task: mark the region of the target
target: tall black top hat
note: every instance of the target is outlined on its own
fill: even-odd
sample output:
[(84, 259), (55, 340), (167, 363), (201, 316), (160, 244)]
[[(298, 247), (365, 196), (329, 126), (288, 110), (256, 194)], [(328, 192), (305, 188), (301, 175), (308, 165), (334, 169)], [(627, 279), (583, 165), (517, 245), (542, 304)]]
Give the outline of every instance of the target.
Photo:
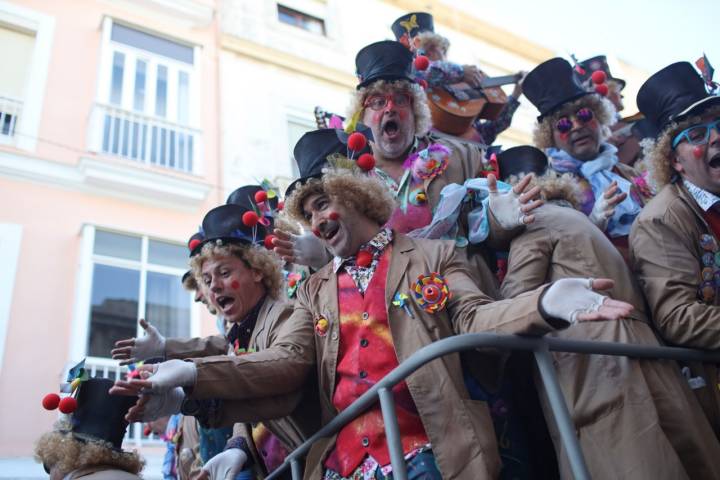
[(71, 431), (75, 437), (88, 441), (102, 441), (109, 442), (116, 449), (120, 450), (128, 423), (124, 418), (129, 409), (136, 403), (138, 397), (111, 395), (107, 392), (114, 385), (111, 379), (92, 378), (80, 383), (77, 399), (77, 407), (71, 417)]
[(588, 82), (595, 71), (603, 71), (606, 75), (607, 79), (615, 81), (620, 85), (620, 90), (624, 89), (626, 84), (625, 80), (612, 76), (608, 65), (606, 56), (600, 55), (588, 59), (578, 63), (578, 66), (582, 69), (581, 73), (576, 67), (575, 74), (582, 83)]
[(539, 176), (546, 172), (548, 165), (548, 159), (544, 152), (532, 146), (525, 145), (511, 148), (504, 151), (497, 156), (499, 172), (502, 181), (506, 181), (510, 176), (524, 173), (534, 173)]
[(590, 93), (581, 86), (573, 72), (573, 68), (567, 60), (557, 57), (540, 64), (528, 73), (523, 83), (523, 92), (533, 105), (539, 110), (540, 114), (537, 118), (539, 122), (546, 116), (553, 113), (563, 105)]
[[(235, 204), (243, 207), (247, 209), (253, 209), (256, 204), (255, 195), (257, 192), (265, 190), (261, 185), (248, 185), (240, 187), (232, 192), (228, 197), (225, 204)], [(271, 210), (276, 210), (279, 200), (277, 196), (267, 199), (267, 201)]]
[(720, 96), (713, 95), (707, 92), (702, 78), (689, 62), (677, 62), (662, 69), (651, 76), (641, 87), (637, 96), (637, 104), (640, 110), (659, 130), (663, 130), (667, 125), (674, 121), (679, 121), (693, 114), (699, 114), (710, 106), (720, 104)]
[[(328, 164), (328, 157), (334, 154), (347, 155), (348, 151), (347, 143), (349, 135), (342, 130), (328, 129), (321, 129), (308, 132), (301, 137), (295, 146), (293, 154), (298, 167), (300, 178), (291, 183), (285, 193), (286, 197), (299, 186), (313, 178), (320, 178), (323, 174), (323, 170)], [(362, 133), (368, 141), (372, 140), (371, 129), (359, 123), (356, 126), (356, 131)], [(369, 151), (369, 142), (361, 151), (353, 152), (353, 156), (357, 158), (358, 156)]]
[(249, 245), (262, 243), (269, 232), (261, 222), (262, 220), (253, 209), (249, 209), (235, 204), (226, 204), (212, 209), (204, 217), (202, 223), (202, 229), (204, 236), (203, 244), (214, 241), (218, 241), (222, 243), (239, 244)]
[(397, 41), (386, 40), (370, 44), (359, 51), (355, 59), (356, 67), (356, 73), (360, 82), (356, 88), (360, 89), (378, 80), (405, 80), (413, 82), (412, 71), (413, 56), (410, 50)]
[(406, 35), (411, 38), (422, 32), (427, 31), (434, 32), (434, 22), (433, 17), (431, 14), (423, 12), (413, 12), (402, 16), (393, 22), (391, 28), (395, 36), (396, 40), (400, 41)]

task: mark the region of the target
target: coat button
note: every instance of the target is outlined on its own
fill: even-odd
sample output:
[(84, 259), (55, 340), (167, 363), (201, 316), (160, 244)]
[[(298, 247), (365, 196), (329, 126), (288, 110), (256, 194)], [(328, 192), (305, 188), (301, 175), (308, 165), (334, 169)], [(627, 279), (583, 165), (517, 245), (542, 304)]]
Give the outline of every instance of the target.
[(363, 437), (361, 441), (363, 447), (368, 447), (370, 442), (369, 443), (369, 439), (367, 437)]
[(363, 379), (367, 377), (368, 373), (365, 371), (363, 370), (359, 372), (359, 373), (360, 378), (364, 378)]
[(369, 343), (367, 339), (364, 338), (360, 340), (360, 346), (364, 348), (365, 347), (367, 347)]
[(364, 320), (368, 320), (369, 316), (369, 313), (367, 312), (363, 312), (362, 315), (362, 319)]
[(338, 334), (337, 332), (333, 332), (331, 336), (332, 340), (337, 340), (338, 338)]

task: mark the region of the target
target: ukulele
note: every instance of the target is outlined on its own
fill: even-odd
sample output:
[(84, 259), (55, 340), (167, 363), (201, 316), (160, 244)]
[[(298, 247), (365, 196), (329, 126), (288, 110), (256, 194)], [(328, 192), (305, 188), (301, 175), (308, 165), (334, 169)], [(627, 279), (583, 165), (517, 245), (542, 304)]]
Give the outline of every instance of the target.
[(490, 77), (483, 79), (481, 87), (472, 87), (464, 82), (426, 88), (426, 92), (431, 112), (433, 126), (442, 132), (453, 135), (459, 136), (467, 132), (476, 118), (480, 118), (492, 120), (498, 117), (507, 101), (507, 97), (500, 87), (502, 85), (517, 83), (522, 77), (521, 73), (496, 77)]

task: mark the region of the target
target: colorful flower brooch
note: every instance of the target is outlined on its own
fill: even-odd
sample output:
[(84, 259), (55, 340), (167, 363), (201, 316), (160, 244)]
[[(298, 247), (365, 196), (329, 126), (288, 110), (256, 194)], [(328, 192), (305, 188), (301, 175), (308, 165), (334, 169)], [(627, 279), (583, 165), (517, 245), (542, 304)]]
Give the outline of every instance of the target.
[(451, 296), (447, 283), (441, 274), (434, 272), (429, 275), (420, 275), (414, 287), (415, 298), (420, 307), (428, 313), (435, 313), (444, 309)]
[(304, 270), (300, 272), (289, 272), (286, 274), (287, 292), (288, 298), (294, 298), (296, 295), (298, 287), (305, 278), (306, 274)]
[(435, 143), (430, 145), (426, 148), (410, 155), (404, 163), (404, 168), (410, 168), (414, 179), (421, 180), (428, 180), (440, 175), (448, 168), (449, 162), (450, 149), (442, 144)]
[(315, 320), (315, 331), (318, 336), (323, 337), (327, 335), (328, 327), (329, 329), (329, 322), (325, 317), (321, 316)]

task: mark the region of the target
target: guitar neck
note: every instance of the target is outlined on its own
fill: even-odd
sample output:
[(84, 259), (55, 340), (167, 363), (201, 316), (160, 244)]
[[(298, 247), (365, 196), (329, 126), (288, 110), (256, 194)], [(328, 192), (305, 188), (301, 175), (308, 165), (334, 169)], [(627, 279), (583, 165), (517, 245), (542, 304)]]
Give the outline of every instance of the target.
[(482, 84), (482, 88), (487, 88), (500, 86), (504, 85), (517, 83), (521, 77), (520, 72), (515, 74), (495, 77), (491, 77), (483, 79)]

